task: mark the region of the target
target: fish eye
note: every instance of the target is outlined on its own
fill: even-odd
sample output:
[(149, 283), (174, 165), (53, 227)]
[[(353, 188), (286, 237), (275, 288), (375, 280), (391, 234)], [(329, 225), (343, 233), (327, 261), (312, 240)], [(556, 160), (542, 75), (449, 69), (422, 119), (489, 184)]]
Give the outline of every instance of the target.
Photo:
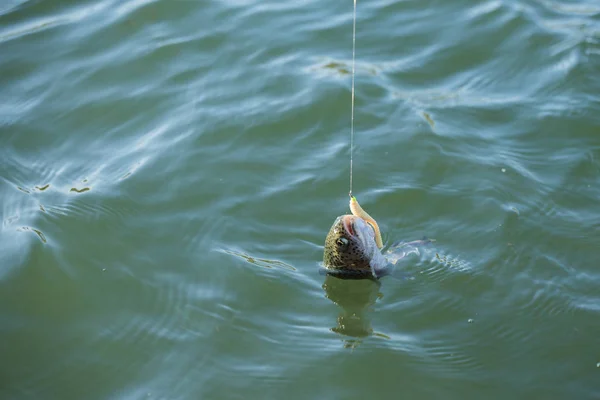
[(338, 238), (336, 241), (336, 244), (340, 247), (345, 247), (348, 243), (348, 239), (347, 239), (343, 237), (342, 238)]

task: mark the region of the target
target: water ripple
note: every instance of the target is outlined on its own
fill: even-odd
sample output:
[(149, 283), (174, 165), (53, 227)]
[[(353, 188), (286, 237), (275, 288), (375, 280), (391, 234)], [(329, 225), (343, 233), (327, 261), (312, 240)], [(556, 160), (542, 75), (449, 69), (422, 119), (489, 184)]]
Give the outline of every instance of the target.
[(387, 242), (434, 236), (435, 244), (397, 264), (397, 274), (415, 278), (348, 282), (318, 275), (326, 232), (335, 217), (347, 212), (352, 8), (340, 2), (268, 2), (233, 0), (200, 3), (153, 0), (50, 2), (9, 0), (0, 7), (0, 85), (6, 95), (0, 99), (0, 297), (1, 333), (6, 339), (6, 397), (109, 398), (221, 398), (225, 396), (249, 398), (367, 398), (374, 393), (402, 393), (408, 398), (593, 397), (598, 360), (589, 354), (597, 337), (598, 248), (600, 169), (598, 56), (600, 52), (599, 6), (592, 0), (471, 1), (430, 3), (382, 0), (358, 4), (354, 191), (383, 227)]

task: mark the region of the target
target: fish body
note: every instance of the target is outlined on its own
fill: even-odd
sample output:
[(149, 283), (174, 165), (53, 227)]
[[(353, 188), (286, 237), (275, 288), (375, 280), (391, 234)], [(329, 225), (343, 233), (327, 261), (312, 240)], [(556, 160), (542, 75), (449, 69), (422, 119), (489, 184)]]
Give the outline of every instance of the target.
[(359, 206), (357, 199), (352, 196), (350, 202), (350, 209), (353, 215), (344, 215), (337, 217), (330, 229), (325, 241), (323, 264), (325, 274), (347, 278), (357, 279), (370, 278), (379, 278), (390, 273), (397, 261), (412, 253), (419, 254), (417, 246), (429, 243), (427, 239), (406, 243), (401, 243), (391, 246), (383, 255), (380, 251), (383, 245), (379, 228), (375, 220)]
[(326, 273), (351, 278), (366, 278), (371, 277), (378, 278), (386, 274), (391, 264), (381, 253), (375, 239), (375, 232), (371, 225), (361, 218), (353, 215), (342, 215), (335, 220), (326, 238), (323, 263)]

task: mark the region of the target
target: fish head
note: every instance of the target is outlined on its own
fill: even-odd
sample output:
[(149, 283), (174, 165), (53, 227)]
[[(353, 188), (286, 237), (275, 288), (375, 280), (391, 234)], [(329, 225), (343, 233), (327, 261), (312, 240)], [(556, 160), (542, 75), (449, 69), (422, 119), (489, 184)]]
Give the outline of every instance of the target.
[(375, 241), (375, 234), (373, 228), (361, 218), (353, 215), (343, 215), (336, 218), (325, 240), (324, 257), (323, 263), (326, 268), (339, 270), (362, 271), (371, 271), (371, 262), (376, 252), (380, 252)]

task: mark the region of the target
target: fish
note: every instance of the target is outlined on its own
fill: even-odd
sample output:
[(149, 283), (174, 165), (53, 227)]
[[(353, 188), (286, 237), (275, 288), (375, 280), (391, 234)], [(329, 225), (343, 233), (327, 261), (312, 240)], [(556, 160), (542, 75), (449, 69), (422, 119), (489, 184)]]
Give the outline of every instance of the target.
[(363, 219), (354, 215), (343, 215), (336, 218), (325, 240), (323, 263), (327, 273), (339, 275), (350, 278), (358, 278), (379, 277), (384, 275), (388, 266), (388, 262), (382, 254), (376, 243), (374, 229)]
[(328, 275), (333, 275), (349, 279), (363, 279), (367, 278), (378, 279), (391, 273), (397, 261), (409, 254), (418, 252), (417, 246), (431, 242), (427, 239), (405, 243), (401, 242), (389, 248), (385, 254), (381, 252), (383, 245), (379, 228), (377, 222), (361, 208), (356, 198), (352, 196), (350, 202), (350, 207), (352, 214), (341, 215), (336, 218), (327, 235), (325, 241), (322, 272)]

